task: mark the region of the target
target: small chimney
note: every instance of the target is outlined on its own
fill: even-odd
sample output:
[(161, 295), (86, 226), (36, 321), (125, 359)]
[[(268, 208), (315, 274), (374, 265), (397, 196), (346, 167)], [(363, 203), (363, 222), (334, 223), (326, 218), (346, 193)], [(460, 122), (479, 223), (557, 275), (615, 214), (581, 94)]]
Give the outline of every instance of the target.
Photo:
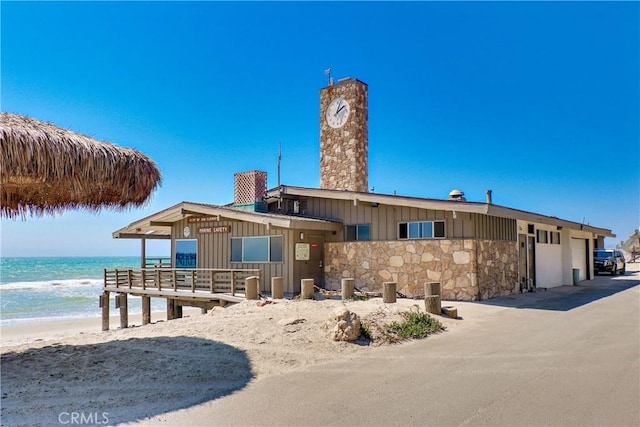
[(486, 190), (486, 203), (488, 204), (492, 204), (492, 190)]
[(449, 193), (449, 199), (447, 200), (453, 201), (457, 201), (466, 202), (466, 197), (465, 199), (464, 194), (461, 190), (455, 189)]
[(266, 212), (266, 206), (263, 200), (267, 189), (267, 173), (263, 171), (255, 171), (242, 172), (234, 174), (234, 207), (243, 210), (259, 212)]

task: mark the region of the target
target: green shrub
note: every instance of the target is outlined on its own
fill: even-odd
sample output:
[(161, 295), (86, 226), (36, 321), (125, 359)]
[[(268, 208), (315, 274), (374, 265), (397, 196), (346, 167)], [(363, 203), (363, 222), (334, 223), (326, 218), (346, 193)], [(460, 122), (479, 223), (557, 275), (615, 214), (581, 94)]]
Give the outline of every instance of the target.
[(368, 340), (372, 340), (372, 336), (371, 332), (367, 326), (363, 324), (361, 326), (361, 335), (364, 339)]
[(388, 328), (389, 332), (397, 335), (401, 339), (414, 339), (425, 338), (429, 334), (435, 333), (444, 330), (445, 328), (438, 320), (433, 318), (426, 313), (412, 312), (405, 312), (400, 313), (405, 320), (401, 322), (392, 322)]

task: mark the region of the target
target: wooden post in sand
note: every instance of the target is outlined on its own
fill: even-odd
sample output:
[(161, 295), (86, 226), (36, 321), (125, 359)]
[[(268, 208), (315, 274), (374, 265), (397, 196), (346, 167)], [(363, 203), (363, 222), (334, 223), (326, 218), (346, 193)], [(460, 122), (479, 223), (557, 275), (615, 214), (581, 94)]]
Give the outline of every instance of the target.
[(176, 319), (179, 319), (183, 317), (183, 307), (176, 301), (178, 300), (174, 300), (174, 315)]
[(124, 329), (128, 327), (128, 298), (126, 293), (121, 293), (116, 297), (119, 299), (120, 319), (120, 327)]
[(259, 299), (259, 276), (251, 276), (245, 279), (245, 298), (248, 300), (255, 300)]
[(313, 299), (314, 297), (314, 279), (301, 279), (301, 294), (300, 298), (303, 299)]
[(397, 298), (396, 293), (397, 283), (395, 282), (383, 282), (383, 302), (386, 303), (395, 303)]
[(441, 309), (440, 282), (427, 282), (424, 287), (425, 297), (425, 309), (428, 313), (437, 314), (441, 314)]
[(342, 300), (353, 299), (354, 295), (355, 283), (355, 279), (353, 278), (343, 278), (341, 281), (341, 294)]
[(150, 298), (150, 297), (146, 296), (142, 296), (142, 321), (143, 325), (149, 324), (151, 320)]
[(102, 331), (106, 331), (109, 330), (109, 322), (110, 318), (109, 309), (109, 296), (110, 292), (105, 290), (101, 296), (100, 295), (101, 300), (100, 301), (100, 305), (102, 309)]
[(272, 299), (282, 299), (284, 298), (283, 287), (283, 277), (272, 277), (271, 280), (271, 287)]

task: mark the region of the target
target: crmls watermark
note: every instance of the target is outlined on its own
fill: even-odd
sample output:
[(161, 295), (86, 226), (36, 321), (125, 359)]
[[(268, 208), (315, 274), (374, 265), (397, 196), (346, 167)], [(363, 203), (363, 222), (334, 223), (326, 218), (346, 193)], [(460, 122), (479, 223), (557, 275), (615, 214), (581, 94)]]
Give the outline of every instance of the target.
[(61, 412), (58, 417), (59, 423), (65, 425), (94, 425), (109, 424), (108, 412), (104, 412), (100, 413), (96, 411), (94, 412)]

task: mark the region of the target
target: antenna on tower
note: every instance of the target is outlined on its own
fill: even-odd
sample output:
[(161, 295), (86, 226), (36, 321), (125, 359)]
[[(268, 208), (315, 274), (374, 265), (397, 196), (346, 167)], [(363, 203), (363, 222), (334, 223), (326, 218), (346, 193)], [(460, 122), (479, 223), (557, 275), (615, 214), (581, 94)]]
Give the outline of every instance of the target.
[(281, 183), (281, 168), (282, 150), (282, 146), (280, 141), (279, 144), (278, 160), (277, 167), (277, 178), (278, 188), (280, 187)]
[(281, 168), (282, 150), (282, 146), (280, 141), (279, 143), (279, 148), (277, 166), (277, 182), (279, 195), (278, 200), (278, 211), (281, 211), (282, 207), (281, 181)]
[(325, 70), (325, 75), (327, 75), (329, 80), (329, 81), (328, 85), (333, 87), (334, 83), (333, 77), (331, 77), (331, 68), (329, 68)]

